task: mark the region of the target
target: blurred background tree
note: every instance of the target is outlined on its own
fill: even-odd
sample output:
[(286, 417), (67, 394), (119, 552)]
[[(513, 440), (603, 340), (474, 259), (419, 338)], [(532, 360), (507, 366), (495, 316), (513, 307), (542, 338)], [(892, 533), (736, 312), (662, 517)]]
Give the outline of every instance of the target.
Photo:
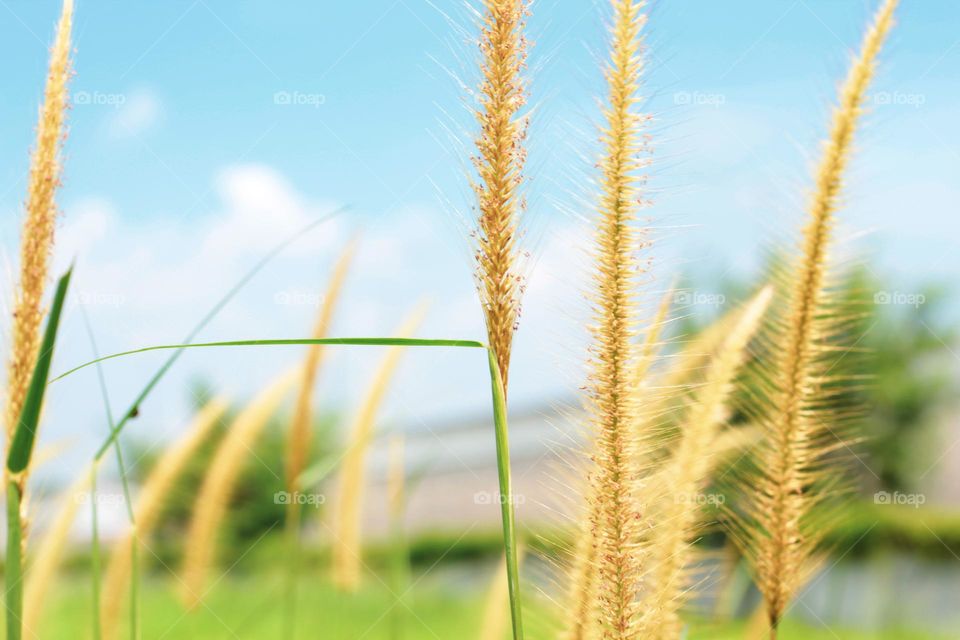
[[(852, 347), (848, 352), (838, 354), (832, 373), (838, 376), (853, 376), (860, 372), (870, 372), (866, 377), (858, 377), (842, 401), (846, 406), (861, 406), (863, 442), (851, 446), (860, 462), (855, 470), (863, 492), (868, 495), (879, 490), (909, 492), (918, 491), (936, 461), (937, 426), (945, 424), (945, 415), (956, 407), (951, 391), (958, 370), (949, 345), (956, 344), (958, 334), (949, 321), (946, 305), (948, 290), (930, 283), (911, 293), (892, 290), (882, 283), (890, 282), (864, 262), (845, 273), (838, 288), (838, 304), (845, 306), (849, 319), (838, 342)], [(693, 302), (692, 306), (685, 310), (674, 334), (684, 341), (696, 335), (736, 302), (745, 300), (756, 284), (724, 276), (719, 280), (707, 278), (686, 283), (679, 291), (688, 293), (681, 300)], [(745, 416), (734, 416), (733, 422), (744, 421)]]

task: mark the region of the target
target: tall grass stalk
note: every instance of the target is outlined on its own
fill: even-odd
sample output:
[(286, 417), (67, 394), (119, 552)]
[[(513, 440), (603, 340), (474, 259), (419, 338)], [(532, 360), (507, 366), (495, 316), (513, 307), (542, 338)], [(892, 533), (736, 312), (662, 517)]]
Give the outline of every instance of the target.
[(514, 333), (519, 314), (522, 278), (518, 270), (518, 219), (524, 205), (522, 191), (527, 119), (520, 114), (526, 102), (526, 81), (522, 73), (526, 63), (527, 45), (524, 35), (525, 20), (528, 8), (526, 0), (483, 0), (480, 42), (482, 80), (479, 89), (479, 108), (474, 112), (481, 131), (475, 142), (477, 154), (473, 161), (479, 178), (474, 186), (479, 212), (476, 255), (477, 276), (490, 347), (495, 355), (506, 389)]
[(841, 475), (837, 466), (824, 464), (824, 455), (843, 446), (849, 411), (836, 405), (846, 385), (830, 374), (829, 354), (837, 354), (836, 340), (844, 328), (831, 295), (827, 258), (846, 167), (850, 157), (856, 128), (883, 43), (892, 27), (897, 0), (884, 0), (840, 91), (839, 105), (834, 111), (832, 127), (817, 173), (799, 256), (793, 271), (782, 275), (783, 314), (772, 322), (768, 338), (772, 362), (762, 378), (770, 382), (757, 391), (756, 411), (766, 439), (759, 451), (759, 461), (744, 487), (750, 500), (738, 531), (746, 553), (753, 559), (757, 582), (766, 603), (771, 639), (776, 638), (782, 616), (808, 575), (811, 561), (827, 523), (814, 520)]
[(22, 530), (20, 518), (21, 494), (14, 482), (7, 481), (6, 485), (7, 493), (6, 497), (8, 529), (4, 571), (6, 587), (5, 601), (6, 607), (6, 638), (13, 640), (20, 640), (22, 635), (23, 595), (22, 583), (23, 579)]
[[(311, 438), (312, 404), (313, 393), (323, 353), (324, 345), (314, 344), (309, 347), (303, 367), (301, 383), (296, 402), (287, 442), (285, 471), (287, 491), (292, 494), (300, 489), (300, 477), (305, 467), (305, 461), (309, 451)], [(325, 291), (311, 337), (318, 338), (326, 337), (351, 263), (356, 250), (356, 242), (351, 242), (345, 249), (335, 265)], [(299, 521), (299, 509), (292, 506), (288, 510), (287, 515), (293, 528)]]
[(102, 626), (100, 613), (102, 560), (98, 502), (96, 498), (98, 491), (96, 464), (90, 466), (89, 483), (92, 498), (91, 503), (91, 549), (90, 553), (92, 606), (92, 634), (93, 640), (101, 640), (102, 636), (101, 630)]
[[(598, 632), (605, 640), (626, 640), (638, 637), (638, 608), (642, 561), (637, 544), (639, 526), (643, 519), (636, 489), (640, 477), (637, 427), (639, 415), (635, 401), (637, 351), (633, 340), (638, 333), (635, 294), (638, 273), (642, 270), (638, 254), (643, 243), (635, 222), (642, 198), (645, 140), (642, 132), (647, 118), (637, 112), (642, 65), (640, 32), (646, 21), (642, 1), (614, 0), (609, 61), (604, 71), (609, 89), (601, 138), (604, 148), (600, 163), (600, 188), (593, 254), (595, 268), (590, 299), (592, 309), (591, 340), (585, 402), (589, 416), (592, 460), (588, 475), (588, 510), (590, 521), (585, 536), (592, 542), (580, 545), (579, 553), (588, 553), (595, 566), (596, 587), (582, 592), (573, 584), (574, 597), (596, 598), (597, 606), (588, 601), (571, 603), (574, 608), (598, 614)], [(583, 620), (568, 620), (567, 637), (576, 638), (591, 633)]]
[[(527, 100), (527, 84), (524, 76), (528, 47), (524, 33), (528, 7), (528, 0), (483, 0), (479, 39), (481, 82), (477, 93), (479, 104), (474, 113), (480, 132), (475, 140), (476, 154), (473, 159), (477, 177), (473, 185), (478, 211), (476, 258), (476, 274), (490, 351), (506, 398), (513, 338), (519, 318), (523, 279), (518, 267), (519, 215), (525, 207), (523, 192), (528, 119), (522, 112)], [(501, 508), (511, 604), (513, 637), (518, 640), (523, 637), (518, 570), (516, 562), (516, 537), (507, 434), (497, 432), (498, 473), (500, 481)]]
[[(360, 587), (362, 558), (361, 539), (361, 517), (364, 500), (367, 455), (374, 433), (376, 419), (390, 383), (399, 365), (403, 350), (401, 346), (393, 346), (386, 352), (378, 368), (349, 430), (348, 444), (341, 468), (334, 505), (332, 556), (332, 576), (335, 586), (346, 592), (353, 592)], [(413, 332), (423, 319), (425, 308), (421, 304), (404, 322), (398, 331), (398, 336), (406, 336)]]
[[(285, 480), (287, 493), (293, 498), (301, 490), (301, 478), (312, 440), (312, 399), (324, 345), (310, 345), (302, 370), (301, 382), (287, 439), (285, 461)], [(297, 587), (300, 569), (300, 527), (303, 507), (297, 500), (292, 499), (286, 504), (285, 531), (287, 550), (287, 582), (284, 603), (283, 638), (292, 638), (296, 631)], [(356, 241), (351, 241), (338, 259), (331, 276), (313, 330), (313, 337), (321, 338), (326, 336), (356, 248)]]
[[(54, 40), (36, 135), (36, 146), (32, 153), (28, 181), (25, 216), (20, 247), (19, 281), (14, 291), (13, 312), (4, 417), (4, 433), (8, 451), (13, 451), (14, 441), (24, 430), (23, 419), (24, 407), (36, 372), (42, 346), (40, 332), (44, 314), (44, 299), (53, 244), (57, 209), (55, 199), (61, 176), (61, 149), (65, 134), (64, 125), (69, 98), (68, 85), (71, 73), (70, 51), (74, 0), (64, 0)], [(8, 462), (4, 475), (7, 492), (7, 551), (5, 571), (7, 586), (7, 640), (19, 640), (22, 632), (22, 561), (27, 537), (26, 488), (29, 466), (12, 471)], [(35, 433), (30, 433), (30, 455)], [(29, 428), (35, 432), (38, 425), (34, 423)]]

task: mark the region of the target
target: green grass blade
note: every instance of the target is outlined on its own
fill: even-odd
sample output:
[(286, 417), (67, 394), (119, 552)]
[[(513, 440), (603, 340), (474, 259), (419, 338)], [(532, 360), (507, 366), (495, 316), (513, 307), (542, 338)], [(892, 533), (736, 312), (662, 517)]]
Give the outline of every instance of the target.
[(192, 348), (238, 347), (245, 346), (279, 346), (321, 344), (332, 345), (381, 346), (420, 346), (485, 348), (482, 342), (464, 340), (438, 340), (387, 338), (326, 338), (322, 339), (282, 339), (248, 340), (184, 344), (159, 345), (113, 354), (87, 362), (68, 371), (51, 381), (55, 382), (85, 368), (107, 360), (153, 351), (168, 350), (175, 350), (174, 354), (153, 377), (124, 416), (117, 424), (95, 455), (95, 460), (99, 461), (116, 439), (128, 421), (137, 414), (139, 405), (155, 386), (177, 358), (187, 349)]
[(7, 462), (7, 469), (14, 474), (20, 473), (28, 467), (35, 443), (37, 426), (39, 421), (60, 320), (72, 273), (72, 266), (59, 280), (38, 356), (13, 438), (11, 442)]
[(86, 362), (67, 371), (50, 380), (51, 384), (69, 376), (81, 370), (105, 361), (128, 356), (156, 351), (175, 350), (179, 353), (186, 349), (193, 348), (241, 347), (250, 346), (288, 346), (311, 345), (380, 346), (421, 346), (485, 348), (484, 344), (478, 341), (466, 340), (399, 338), (381, 338), (362, 337), (358, 338), (326, 338), (262, 339), (157, 345), (111, 354)]
[(514, 640), (523, 640), (522, 610), (519, 577), (515, 513), (512, 486), (508, 434), (508, 423), (505, 392), (502, 377), (494, 353), (487, 349), (490, 373), (496, 444), (501, 513), (511, 615), (512, 629)]

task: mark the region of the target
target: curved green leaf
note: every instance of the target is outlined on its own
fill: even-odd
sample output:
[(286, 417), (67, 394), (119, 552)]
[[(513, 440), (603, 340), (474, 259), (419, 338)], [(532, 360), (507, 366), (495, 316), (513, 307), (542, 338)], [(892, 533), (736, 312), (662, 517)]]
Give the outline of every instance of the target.
[(72, 266), (59, 280), (38, 356), (13, 438), (10, 447), (7, 460), (7, 469), (14, 474), (24, 471), (28, 466), (35, 443), (37, 426), (39, 421), (61, 315), (72, 274)]

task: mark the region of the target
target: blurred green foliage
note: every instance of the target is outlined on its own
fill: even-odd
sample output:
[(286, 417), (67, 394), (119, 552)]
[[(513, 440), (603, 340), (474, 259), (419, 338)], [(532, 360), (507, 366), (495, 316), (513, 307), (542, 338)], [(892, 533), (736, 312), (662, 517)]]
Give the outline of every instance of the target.
[[(895, 291), (867, 264), (847, 270), (836, 290), (838, 304), (847, 321), (837, 343), (851, 348), (838, 354), (830, 374), (846, 380), (849, 390), (842, 399), (843, 405), (858, 407), (862, 415), (858, 422), (858, 432), (864, 437), (861, 443), (851, 443), (859, 484), (865, 495), (878, 491), (916, 491), (922, 488), (939, 456), (935, 450), (938, 424), (944, 424), (946, 413), (957, 408), (951, 392), (957, 368), (950, 345), (956, 344), (958, 335), (948, 317), (946, 289), (929, 284), (914, 292)], [(700, 294), (699, 299), (723, 301), (711, 307), (692, 305), (678, 324), (675, 334), (683, 338), (698, 334), (734, 302), (745, 300), (758, 286), (740, 280), (727, 278), (705, 285), (687, 285), (682, 291), (715, 291), (709, 295)], [(778, 262), (774, 258), (767, 272), (772, 272)], [(745, 420), (745, 416), (734, 416), (734, 422)]]
[[(225, 557), (240, 557), (248, 546), (269, 532), (282, 530), (286, 505), (276, 496), (284, 490), (284, 462), (285, 440), (290, 418), (280, 413), (272, 419), (260, 437), (255, 451), (251, 451), (232, 493), (226, 519), (220, 533), (220, 543)], [(180, 555), (182, 538), (188, 527), (194, 507), (194, 501), (205, 478), (218, 446), (236, 414), (238, 408), (233, 406), (192, 458), (166, 497), (163, 511), (154, 536), (153, 550), (161, 560), (176, 562)], [(314, 435), (308, 460), (316, 461), (333, 450), (334, 444), (330, 438), (336, 419), (333, 415), (323, 415), (314, 420)], [(162, 453), (161, 449), (135, 446), (131, 459), (140, 460), (133, 472), (133, 482), (142, 483), (153, 468)], [(198, 382), (190, 395), (198, 409), (213, 394), (212, 388)], [(305, 513), (306, 525), (316, 511), (311, 509)]]

